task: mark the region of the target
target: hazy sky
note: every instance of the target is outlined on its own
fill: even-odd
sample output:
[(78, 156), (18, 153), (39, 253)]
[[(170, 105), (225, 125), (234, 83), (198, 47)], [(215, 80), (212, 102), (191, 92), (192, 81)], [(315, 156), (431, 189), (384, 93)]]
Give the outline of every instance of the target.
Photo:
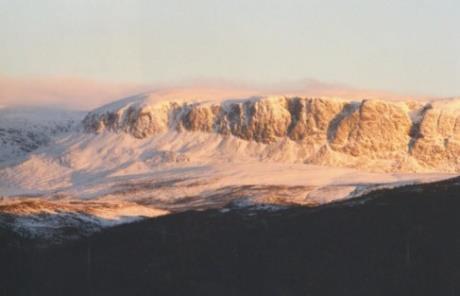
[(445, 96), (460, 95), (460, 0), (361, 0), (282, 0), (276, 1), (252, 0), (183, 0), (39, 0), (0, 0), (0, 76), (21, 78), (52, 77), (73, 77), (138, 84), (173, 83), (195, 79), (221, 79), (231, 81), (263, 83), (277, 83), (311, 78), (330, 83), (341, 83), (358, 87)]

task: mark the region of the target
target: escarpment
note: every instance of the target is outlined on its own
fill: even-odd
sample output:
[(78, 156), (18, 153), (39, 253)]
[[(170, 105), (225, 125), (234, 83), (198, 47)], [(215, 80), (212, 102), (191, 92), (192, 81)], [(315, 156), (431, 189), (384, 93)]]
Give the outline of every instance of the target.
[(460, 108), (453, 107), (441, 108), (436, 104), (430, 104), (425, 112), (418, 131), (417, 138), (412, 148), (412, 155), (425, 165), (432, 166), (445, 166), (453, 167), (458, 169), (460, 162)]
[(297, 98), (290, 101), (289, 108), (291, 115), (291, 128), (289, 132), (289, 136), (293, 141), (303, 140), (314, 143), (319, 141), (323, 142), (327, 139), (328, 131), (333, 123), (334, 119), (342, 112), (346, 105), (346, 103), (338, 100), (316, 99), (305, 99)]
[(409, 134), (412, 123), (410, 118), (403, 108), (393, 103), (369, 100), (365, 100), (352, 113), (347, 116), (338, 124), (335, 136), (331, 142), (331, 147), (336, 150), (353, 155), (353, 156), (366, 155), (373, 157), (389, 157), (406, 152), (407, 146), (410, 139)]
[(451, 171), (460, 171), (460, 103), (460, 99), (445, 100), (440, 103), (424, 103), (412, 101), (400, 102), (377, 100), (348, 101), (339, 99), (288, 97), (263, 97), (217, 102), (194, 102), (180, 101), (150, 102), (147, 96), (142, 96), (126, 104), (103, 107), (88, 114), (83, 122), (85, 131), (98, 133), (105, 130), (113, 132), (124, 132), (141, 139), (170, 131), (178, 132), (195, 131), (220, 134), (224, 137), (231, 136), (269, 146), (278, 143), (289, 141), (304, 152), (298, 161), (322, 164), (333, 164), (348, 166), (357, 166), (361, 163), (384, 163), (385, 170), (400, 171), (434, 170)]

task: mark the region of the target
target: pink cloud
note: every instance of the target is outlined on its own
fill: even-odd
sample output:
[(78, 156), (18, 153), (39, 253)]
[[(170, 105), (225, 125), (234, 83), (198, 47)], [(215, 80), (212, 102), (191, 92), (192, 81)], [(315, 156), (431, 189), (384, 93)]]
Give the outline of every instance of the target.
[(84, 109), (90, 109), (113, 100), (147, 90), (148, 86), (124, 83), (116, 83), (96, 81), (86, 79), (62, 77), (54, 78), (13, 78), (0, 76), (0, 105), (12, 106), (13, 105), (26, 105), (30, 106), (41, 105), (52, 105), (62, 107)]
[[(169, 93), (184, 94), (185, 96), (206, 94), (239, 97), (243, 97), (255, 95), (282, 95), (293, 96), (326, 97), (331, 96), (352, 99), (378, 98), (395, 99), (406, 99), (411, 96), (384, 91), (359, 89), (340, 84), (328, 83), (310, 79), (291, 83), (263, 84), (254, 84), (240, 83), (217, 80), (196, 80), (186, 83), (181, 83), (181, 86), (166, 85), (158, 86), (124, 83), (105, 82), (79, 78), (60, 77), (32, 78), (15, 78), (0, 76), (0, 105), (8, 106), (17, 105), (26, 105), (31, 106), (42, 105), (82, 109), (91, 109), (121, 98), (143, 92), (154, 90), (160, 94)], [(414, 98), (427, 98), (418, 96)]]

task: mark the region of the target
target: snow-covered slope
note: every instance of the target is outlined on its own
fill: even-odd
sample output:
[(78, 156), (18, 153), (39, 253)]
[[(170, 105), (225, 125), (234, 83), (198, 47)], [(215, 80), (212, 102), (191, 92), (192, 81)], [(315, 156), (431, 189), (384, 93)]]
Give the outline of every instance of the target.
[[(308, 98), (273, 96), (242, 99), (230, 99), (208, 96), (154, 93), (132, 97), (107, 105), (88, 113), (79, 126), (67, 129), (50, 138), (49, 144), (28, 154), (14, 164), (4, 164), (0, 171), (0, 222), (10, 225), (24, 233), (62, 235), (62, 227), (81, 227), (79, 234), (85, 234), (103, 227), (145, 216), (149, 217), (193, 209), (222, 208), (256, 205), (266, 208), (281, 207), (292, 204), (315, 205), (360, 195), (371, 190), (411, 183), (434, 181), (456, 175), (459, 169), (456, 146), (459, 135), (459, 100), (446, 100), (434, 102), (370, 100), (352, 101), (335, 98)], [(12, 158), (14, 153), (5, 152)]]
[(0, 165), (5, 162), (15, 160), (40, 147), (48, 144), (55, 138), (63, 134), (71, 132), (79, 123), (84, 116), (83, 112), (64, 110), (40, 108), (38, 107), (0, 107)]

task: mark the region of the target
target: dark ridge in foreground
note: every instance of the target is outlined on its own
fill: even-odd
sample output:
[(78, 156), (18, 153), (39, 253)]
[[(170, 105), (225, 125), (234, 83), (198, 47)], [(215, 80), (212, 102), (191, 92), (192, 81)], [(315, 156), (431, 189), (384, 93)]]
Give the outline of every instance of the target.
[(460, 295), (460, 179), (431, 184), (414, 186), (376, 192), (359, 199), (316, 208), (292, 208), (275, 212), (242, 209), (223, 212), (215, 210), (187, 212), (117, 227), (96, 234), (87, 239), (48, 248), (34, 248), (31, 242), (22, 240), (6, 230), (0, 230), (0, 295), (367, 295)]

